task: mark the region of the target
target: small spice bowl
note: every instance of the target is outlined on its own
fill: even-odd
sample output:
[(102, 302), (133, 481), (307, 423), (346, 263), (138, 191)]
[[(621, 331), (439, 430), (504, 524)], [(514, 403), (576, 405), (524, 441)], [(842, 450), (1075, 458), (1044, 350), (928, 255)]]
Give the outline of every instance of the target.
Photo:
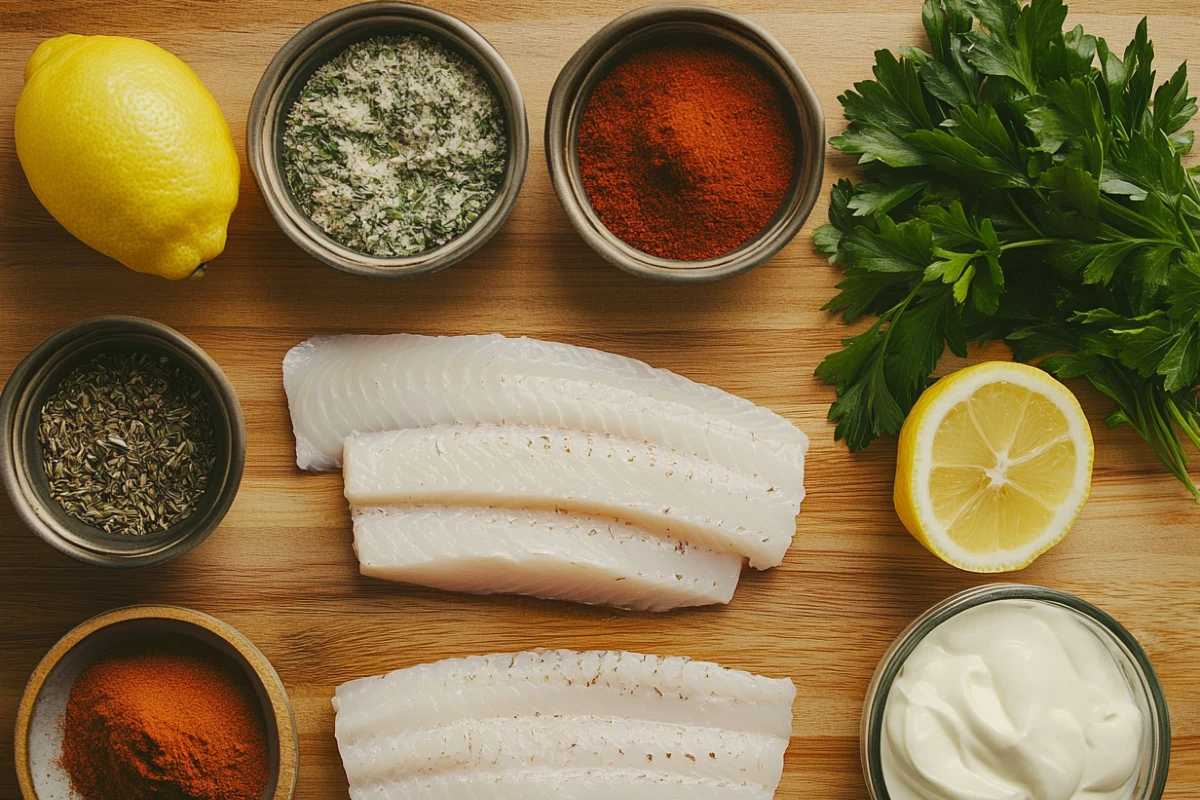
[(1169, 712), (1162, 688), (1147, 655), (1135, 637), (1113, 617), (1097, 607), (1069, 593), (1032, 585), (996, 583), (965, 590), (933, 606), (900, 633), (879, 662), (866, 694), (860, 730), (860, 754), (865, 780), (871, 800), (890, 800), (884, 773), (882, 749), (885, 713), (892, 688), (909, 657), (926, 636), (958, 614), (997, 601), (1022, 600), (1057, 606), (1070, 612), (1096, 635), (1113, 657), (1129, 686), (1132, 696), (1142, 712), (1145, 723), (1140, 762), (1131, 800), (1159, 800), (1164, 792), (1169, 768), (1171, 741)]
[[(366, 277), (404, 279), (432, 273), (456, 263), (479, 249), (502, 227), (517, 201), (528, 163), (528, 127), (522, 94), (511, 69), (491, 44), (469, 25), (451, 15), (419, 5), (400, 2), (368, 2), (334, 11), (303, 28), (282, 47), (263, 74), (252, 101), (247, 128), (248, 159), (257, 184), (277, 224), (289, 238), (310, 255), (339, 270)], [(491, 203), (466, 231), (442, 245), (412, 256), (392, 258), (377, 257), (348, 248), (330, 237), (304, 213), (289, 188), (283, 161), (283, 140), (286, 118), (312, 73), (351, 45), (375, 36), (420, 33), (450, 48), (478, 68), (498, 97), (505, 115), (508, 151), (504, 177)]]
[(50, 650), (33, 672), (18, 707), (15, 740), (16, 775), (24, 800), (73, 800), (69, 780), (61, 764), (64, 716), (69, 695), (78, 675), (97, 657), (117, 644), (162, 635), (190, 637), (233, 659), (244, 672), (260, 702), (266, 726), (269, 761), (268, 783), (261, 800), (289, 800), (294, 796), (298, 767), (298, 738), (292, 708), (283, 683), (265, 656), (243, 634), (212, 616), (184, 608), (146, 605), (119, 609), (96, 616), (70, 631)]
[[(590, 38), (561, 70), (550, 96), (545, 129), (545, 149), (554, 189), (572, 225), (594, 250), (613, 265), (634, 275), (680, 283), (708, 282), (737, 275), (769, 260), (797, 235), (817, 201), (822, 188), (825, 140), (823, 111), (814, 91), (788, 51), (764, 29), (736, 14), (708, 6), (664, 4), (639, 8), (616, 19)], [(706, 261), (681, 261), (657, 257), (627, 245), (606, 228), (593, 209), (581, 179), (577, 141), (581, 117), (595, 86), (615, 67), (636, 51), (671, 41), (710, 42), (730, 47), (760, 65), (781, 91), (796, 139), (795, 167), (790, 187), (777, 213), (757, 235), (734, 251)]]
[[(12, 373), (0, 397), (0, 478), (19, 516), (32, 531), (60, 552), (86, 563), (113, 568), (130, 568), (160, 564), (197, 547), (220, 523), (237, 495), (245, 461), (245, 430), (240, 405), (230, 382), (215, 362), (191, 340), (163, 324), (136, 317), (109, 316), (85, 320), (56, 332), (31, 351)], [(103, 352), (145, 352), (169, 357), (195, 378), (211, 411), (216, 456), (206, 488), (194, 511), (185, 519), (163, 531), (138, 536), (108, 533), (71, 517), (51, 495), (38, 433), (41, 411), (48, 397), (74, 368)]]

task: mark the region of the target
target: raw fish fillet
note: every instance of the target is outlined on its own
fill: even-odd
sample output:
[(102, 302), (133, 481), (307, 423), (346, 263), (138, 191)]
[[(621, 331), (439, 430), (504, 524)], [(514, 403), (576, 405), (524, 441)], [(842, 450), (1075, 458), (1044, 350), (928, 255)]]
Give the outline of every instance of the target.
[(643, 611), (663, 611), (680, 607), (730, 602), (742, 569), (742, 558), (734, 554), (720, 554), (647, 532), (627, 522), (550, 510), (536, 511), (464, 507), (419, 506), (403, 508), (362, 508), (353, 510), (355, 549), (364, 575), (457, 591), (482, 594), (512, 593)]
[(511, 339), (499, 335), (439, 337), (400, 334), (387, 336), (317, 336), (291, 349), (283, 361), (284, 380), (297, 442), (297, 462), (302, 469), (331, 469), (341, 464), (343, 441), (353, 434), (438, 425), (479, 423), (537, 425), (609, 434), (665, 446), (725, 465), (802, 498), (804, 457), (808, 447), (807, 437), (785, 419), (742, 398), (625, 357), (586, 348), (525, 338)]
[(771, 800), (782, 774), (783, 758), (791, 733), (793, 685), (708, 663), (611, 651), (533, 651), (524, 653), (449, 660), (350, 682), (338, 688), (334, 699), (336, 735), (354, 800)]
[(790, 737), (795, 689), (790, 680), (771, 679), (701, 661), (617, 651), (535, 651), (451, 659), (348, 682), (338, 687), (334, 700), (338, 741), (350, 745), (375, 736), (422, 729), (482, 718), (551, 715), (606, 716)]
[(549, 428), (480, 425), (472, 426), (442, 426), (360, 435), (346, 440), (344, 474), (346, 498), (355, 506), (414, 505), (462, 505), (566, 510), (622, 519), (663, 535), (715, 551), (746, 556), (753, 567), (763, 569), (780, 565), (794, 535), (798, 502), (768, 484), (704, 460), (662, 447), (604, 435)]
[(585, 770), (547, 769), (533, 771), (477, 772), (410, 778), (403, 781), (375, 783), (350, 790), (353, 800), (771, 800), (775, 792), (763, 786), (716, 781), (685, 779), (660, 771), (591, 769)]
[(344, 769), (362, 782), (397, 781), (415, 775), (434, 775), (458, 772), (516, 770), (532, 768), (593, 769), (636, 769), (668, 764), (678, 777), (755, 784), (774, 790), (782, 774), (784, 753), (789, 740), (768, 735), (608, 717), (558, 715), (542, 717), (475, 719), (415, 732), (405, 732), (374, 738), (341, 748)]

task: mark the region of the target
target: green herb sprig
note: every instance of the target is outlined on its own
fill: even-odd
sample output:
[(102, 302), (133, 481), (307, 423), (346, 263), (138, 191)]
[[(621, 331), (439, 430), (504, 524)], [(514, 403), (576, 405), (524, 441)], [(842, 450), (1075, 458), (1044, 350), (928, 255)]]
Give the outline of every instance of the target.
[(1198, 109), (1189, 93), (1186, 63), (1156, 89), (1153, 48), (1144, 19), (1122, 57), (1079, 27), (1063, 33), (1068, 8), (1059, 0), (926, 0), (921, 13), (931, 48), (876, 52), (875, 80), (860, 82), (839, 98), (851, 125), (831, 145), (858, 158), (867, 182), (840, 181), (833, 189), (829, 223), (815, 231), (816, 246), (846, 271), (838, 293), (825, 307), (851, 320), (874, 314), (875, 322), (821, 362), (816, 374), (838, 392), (830, 411), (838, 436), (856, 451), (882, 435), (898, 432), (946, 348), (963, 357), (969, 341), (1005, 340), (1019, 360), (1034, 361), (1060, 378), (1084, 377), (1117, 404), (1106, 424), (1132, 426), (1198, 501), (1200, 492), (1189, 476), (1184, 439), (1200, 448), (1200, 243), (1200, 190), (1182, 159), (1193, 147), (1193, 133), (1182, 130)]

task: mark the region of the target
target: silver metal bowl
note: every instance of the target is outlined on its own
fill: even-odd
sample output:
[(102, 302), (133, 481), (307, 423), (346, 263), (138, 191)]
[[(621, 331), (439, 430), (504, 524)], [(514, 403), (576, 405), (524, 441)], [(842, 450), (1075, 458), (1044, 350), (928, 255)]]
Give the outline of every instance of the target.
[[(60, 552), (86, 563), (120, 569), (161, 564), (195, 548), (220, 524), (237, 495), (245, 460), (245, 431), (241, 408), (233, 388), (217, 364), (196, 344), (168, 326), (143, 318), (111, 316), (88, 319), (56, 332), (31, 351), (14, 370), (0, 396), (0, 478), (18, 515), (30, 530)], [(217, 454), (207, 489), (193, 514), (167, 530), (138, 536), (111, 534), (86, 524), (68, 514), (50, 494), (38, 429), (43, 405), (65, 376), (76, 367), (99, 353), (126, 350), (166, 355), (194, 375), (210, 406)]]
[[(707, 6), (663, 4), (643, 7), (617, 18), (588, 40), (563, 68), (550, 94), (545, 131), (545, 149), (554, 189), (572, 225), (592, 248), (610, 263), (632, 274), (671, 282), (707, 282), (737, 275), (769, 260), (794, 238), (803, 225), (821, 193), (824, 164), (824, 117), (814, 91), (789, 53), (766, 30), (733, 13)], [(707, 261), (683, 261), (660, 258), (641, 251), (620, 240), (603, 225), (590, 204), (580, 176), (577, 141), (580, 119), (594, 88), (609, 71), (635, 51), (663, 42), (681, 40), (692, 42), (716, 41), (734, 47), (761, 65), (783, 91), (796, 136), (795, 168), (791, 185), (779, 210), (761, 233), (735, 251)]]
[[(291, 38), (274, 57), (260, 81), (251, 105), (247, 127), (248, 162), (270, 211), (282, 231), (306, 252), (332, 267), (356, 275), (394, 279), (416, 277), (446, 268), (476, 251), (501, 228), (514, 207), (524, 179), (528, 161), (528, 127), (523, 99), (513, 73), (498, 52), (475, 30), (455, 17), (420, 5), (400, 2), (369, 2), (340, 9), (314, 21)], [(414, 256), (383, 259), (348, 248), (330, 237), (303, 212), (289, 189), (282, 160), (282, 144), (286, 117), (309, 78), (321, 66), (353, 44), (374, 36), (420, 33), (443, 44), (467, 58), (491, 84), (505, 112), (508, 146), (506, 174), (492, 202), (468, 230), (449, 242)]]
[(871, 800), (890, 800), (882, 764), (882, 746), (885, 712), (893, 684), (908, 658), (924, 638), (936, 628), (958, 614), (986, 603), (1009, 600), (1026, 600), (1058, 606), (1071, 612), (1100, 639), (1112, 655), (1128, 682), (1131, 693), (1143, 713), (1145, 724), (1140, 767), (1131, 800), (1159, 800), (1163, 794), (1169, 769), (1171, 742), (1169, 711), (1162, 688), (1147, 655), (1135, 637), (1114, 618), (1094, 605), (1066, 592), (1031, 585), (996, 583), (968, 589), (935, 605), (918, 618), (898, 636), (880, 661), (866, 694), (860, 729), (860, 754), (865, 780)]

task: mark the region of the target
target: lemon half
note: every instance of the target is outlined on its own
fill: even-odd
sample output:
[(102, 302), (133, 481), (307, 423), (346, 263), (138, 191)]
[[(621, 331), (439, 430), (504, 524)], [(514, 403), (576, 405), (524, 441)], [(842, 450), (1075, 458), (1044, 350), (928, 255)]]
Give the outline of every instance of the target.
[(1041, 369), (1018, 363), (988, 362), (959, 371), (937, 382), (922, 395), (908, 417), (900, 435), (894, 501), (901, 520), (912, 535), (945, 562), (972, 572), (1000, 572), (1022, 569), (1060, 541), (1070, 529), (1089, 496), (1095, 445), (1079, 401), (1066, 387)]

